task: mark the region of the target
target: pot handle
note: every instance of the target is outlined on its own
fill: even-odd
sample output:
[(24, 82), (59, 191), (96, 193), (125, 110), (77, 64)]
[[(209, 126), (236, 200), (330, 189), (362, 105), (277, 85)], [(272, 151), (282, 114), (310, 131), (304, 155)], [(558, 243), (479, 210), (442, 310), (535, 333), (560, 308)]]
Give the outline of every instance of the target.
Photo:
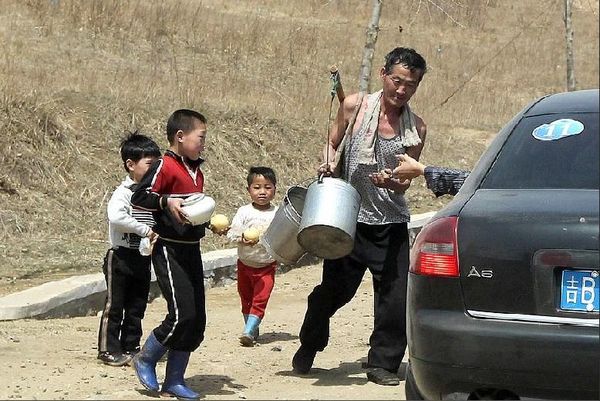
[(316, 181), (319, 179), (315, 180), (315, 178), (314, 177), (310, 177), (306, 179), (305, 179), (296, 185), (305, 188), (306, 188), (315, 181)]

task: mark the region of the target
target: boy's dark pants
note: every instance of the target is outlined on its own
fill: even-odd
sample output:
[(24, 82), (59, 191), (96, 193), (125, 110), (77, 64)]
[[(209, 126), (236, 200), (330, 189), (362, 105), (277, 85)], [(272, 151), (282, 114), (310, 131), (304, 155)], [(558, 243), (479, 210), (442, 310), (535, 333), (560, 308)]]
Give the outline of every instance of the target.
[(160, 343), (171, 350), (193, 352), (203, 340), (206, 323), (205, 301), (203, 268), (199, 243), (186, 244), (174, 242), (165, 239), (159, 238), (154, 247), (152, 259), (159, 286), (167, 303), (168, 313), (162, 323), (153, 331), (156, 338)]
[(393, 372), (398, 370), (405, 352), (406, 344), (406, 291), (409, 256), (409, 248), (407, 223), (375, 226), (359, 223), (357, 227), (354, 248), (351, 254), (343, 258), (324, 261), (322, 281), (308, 297), (308, 307), (300, 333), (301, 345), (313, 351), (322, 351), (328, 344), (330, 319), (334, 313), (352, 299), (360, 285), (365, 272), (368, 267), (373, 277), (374, 301), (374, 328), (369, 340), (370, 348), (368, 359), (368, 367), (380, 367)]
[(131, 249), (123, 247), (119, 247), (115, 249), (109, 249), (104, 259), (103, 270), (107, 286), (107, 295), (100, 323), (98, 339), (98, 351), (115, 353), (123, 351), (134, 351), (139, 347), (142, 334), (142, 321), (147, 306), (150, 283), (150, 265), (151, 261), (149, 256), (142, 256), (137, 249)]

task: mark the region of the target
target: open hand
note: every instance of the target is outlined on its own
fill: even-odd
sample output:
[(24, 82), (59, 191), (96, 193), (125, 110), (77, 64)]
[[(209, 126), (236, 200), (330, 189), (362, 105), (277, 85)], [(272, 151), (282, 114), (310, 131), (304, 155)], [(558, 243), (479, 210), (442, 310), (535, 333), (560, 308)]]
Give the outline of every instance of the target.
[(369, 174), (369, 178), (374, 185), (378, 187), (391, 189), (390, 186), (392, 183), (392, 175), (390, 169), (385, 169), (375, 173)]
[(405, 154), (397, 155), (398, 165), (392, 172), (393, 177), (403, 180), (412, 179), (419, 176), (424, 174), (424, 170), (425, 166), (413, 158)]
[(371, 181), (374, 185), (378, 187), (387, 189), (396, 192), (405, 192), (410, 185), (410, 180), (400, 180), (393, 177), (391, 169), (385, 169), (375, 173), (370, 174), (369, 177)]

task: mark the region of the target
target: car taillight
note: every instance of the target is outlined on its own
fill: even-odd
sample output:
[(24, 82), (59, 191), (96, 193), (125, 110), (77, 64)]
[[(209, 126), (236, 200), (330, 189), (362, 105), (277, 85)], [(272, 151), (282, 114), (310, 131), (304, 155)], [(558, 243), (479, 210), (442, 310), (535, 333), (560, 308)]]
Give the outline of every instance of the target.
[(452, 216), (438, 219), (426, 225), (418, 235), (413, 245), (411, 252), (411, 256), (410, 271), (416, 274), (434, 276), (459, 277), (459, 269), (456, 234), (458, 216)]

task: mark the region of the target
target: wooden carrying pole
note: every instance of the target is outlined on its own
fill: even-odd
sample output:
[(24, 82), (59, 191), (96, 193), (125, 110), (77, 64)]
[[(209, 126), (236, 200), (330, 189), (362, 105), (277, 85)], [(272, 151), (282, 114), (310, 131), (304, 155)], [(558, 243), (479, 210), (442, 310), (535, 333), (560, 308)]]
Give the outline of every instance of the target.
[(340, 75), (338, 69), (336, 65), (331, 65), (330, 70), (331, 78), (334, 83), (333, 85), (335, 90), (335, 94), (337, 95), (338, 100), (340, 104), (344, 101), (345, 97), (345, 95), (342, 84)]

